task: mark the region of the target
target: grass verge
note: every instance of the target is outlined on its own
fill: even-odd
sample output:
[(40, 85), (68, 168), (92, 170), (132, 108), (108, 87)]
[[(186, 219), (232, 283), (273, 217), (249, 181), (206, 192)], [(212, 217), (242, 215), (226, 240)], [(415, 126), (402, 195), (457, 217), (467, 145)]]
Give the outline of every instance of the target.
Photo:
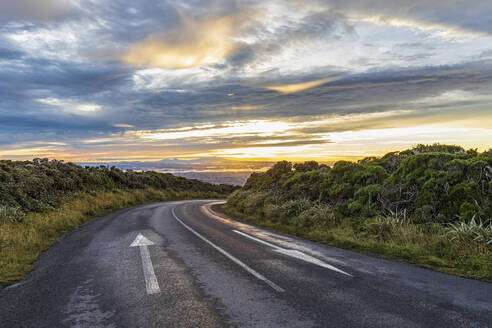
[(42, 213), (28, 213), (22, 222), (6, 222), (0, 223), (0, 284), (10, 284), (22, 278), (33, 268), (32, 263), (39, 257), (40, 253), (46, 249), (63, 234), (70, 231), (93, 217), (101, 216), (120, 209), (153, 202), (187, 199), (210, 198), (220, 198), (225, 196), (211, 192), (197, 192), (185, 191), (177, 192), (165, 190), (145, 189), (127, 191), (117, 190), (109, 192), (81, 193), (73, 195), (70, 200), (58, 208)]
[(286, 233), (328, 245), (353, 250), (359, 252), (378, 255), (384, 258), (402, 260), (419, 266), (454, 275), (485, 281), (492, 282), (492, 254), (491, 247), (482, 242), (478, 243), (471, 240), (453, 240), (444, 228), (436, 225), (428, 227), (410, 224), (397, 224), (367, 219), (361, 226), (361, 220), (347, 218), (336, 223), (303, 227), (294, 225), (274, 216), (268, 217), (264, 214), (250, 213), (245, 213), (230, 205), (224, 204), (216, 208), (221, 212), (244, 222), (276, 231)]

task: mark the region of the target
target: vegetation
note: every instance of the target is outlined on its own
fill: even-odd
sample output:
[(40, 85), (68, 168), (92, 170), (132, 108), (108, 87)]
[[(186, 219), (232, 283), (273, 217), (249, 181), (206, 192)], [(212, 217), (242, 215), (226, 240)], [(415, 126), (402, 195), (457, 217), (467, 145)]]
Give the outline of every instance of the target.
[(268, 172), (252, 174), (242, 189), (232, 193), (222, 210), (255, 224), (298, 235), (328, 244), (410, 261), (419, 265), (459, 275), (492, 281), (492, 151), (480, 153), (475, 150), (465, 150), (461, 147), (435, 144), (423, 145), (401, 152), (392, 152), (380, 158), (366, 158), (356, 163), (344, 161), (337, 162), (331, 167), (313, 162), (294, 164), (285, 161), (277, 163)]
[(84, 168), (74, 164), (54, 160), (36, 159), (32, 161), (0, 161), (0, 283), (10, 283), (23, 277), (32, 267), (31, 263), (62, 234), (71, 230), (92, 217), (105, 214), (118, 209), (151, 202), (197, 198), (222, 198), (238, 187), (227, 185), (215, 185), (162, 173), (123, 171), (113, 167), (88, 167)]
[(153, 188), (159, 190), (181, 191), (212, 192), (223, 195), (230, 194), (236, 187), (229, 185), (214, 185), (196, 180), (179, 177), (169, 174), (149, 171), (145, 172), (123, 171), (115, 167), (109, 168), (105, 166), (93, 167), (82, 167), (74, 164), (61, 161), (44, 159), (35, 159), (31, 161), (10, 161), (4, 160), (0, 161), (0, 222), (22, 222), (27, 212), (41, 212), (55, 208), (72, 197), (72, 193), (120, 190), (129, 190)]

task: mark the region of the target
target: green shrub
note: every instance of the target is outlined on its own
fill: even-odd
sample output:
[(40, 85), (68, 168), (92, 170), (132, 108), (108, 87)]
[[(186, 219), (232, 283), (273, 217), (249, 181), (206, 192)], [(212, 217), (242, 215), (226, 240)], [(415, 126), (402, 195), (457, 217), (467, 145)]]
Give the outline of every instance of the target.
[(300, 214), (292, 219), (292, 223), (298, 227), (306, 228), (307, 227), (319, 227), (332, 226), (337, 223), (337, 219), (335, 214), (333, 210), (330, 206), (323, 204), (316, 204), (301, 212)]
[(262, 210), (264, 204), (265, 198), (269, 195), (266, 193), (259, 192), (257, 193), (251, 193), (245, 198), (244, 199), (242, 203), (243, 207), (243, 212), (247, 214), (253, 214), (258, 212), (256, 211)]
[(263, 212), (265, 217), (273, 221), (277, 221), (277, 219), (281, 217), (283, 214), (281, 206), (278, 205), (273, 203), (272, 203), (269, 202), (264, 205), (264, 209)]
[(459, 208), (459, 215), (461, 219), (461, 220), (465, 221), (474, 220), (475, 216), (480, 213), (480, 207), (476, 204), (466, 201), (462, 203), (461, 204)]
[(477, 242), (485, 243), (492, 240), (492, 223), (484, 223), (481, 218), (476, 219), (476, 215), (475, 214), (469, 222), (450, 223), (447, 229), (448, 234), (452, 240), (463, 243), (466, 243), (474, 241)]
[(18, 207), (17, 207), (0, 206), (0, 224), (3, 223), (8, 223), (21, 222), (23, 221), (25, 217), (25, 213)]
[(303, 199), (297, 199), (291, 200), (284, 202), (281, 206), (282, 213), (289, 217), (292, 217), (300, 215), (299, 214), (312, 206), (312, 202), (305, 198), (301, 198)]
[(370, 235), (378, 239), (382, 240), (386, 240), (397, 230), (405, 223), (401, 220), (395, 217), (387, 216), (383, 217), (381, 216), (376, 218), (371, 219), (367, 219), (364, 223), (363, 227), (366, 232)]

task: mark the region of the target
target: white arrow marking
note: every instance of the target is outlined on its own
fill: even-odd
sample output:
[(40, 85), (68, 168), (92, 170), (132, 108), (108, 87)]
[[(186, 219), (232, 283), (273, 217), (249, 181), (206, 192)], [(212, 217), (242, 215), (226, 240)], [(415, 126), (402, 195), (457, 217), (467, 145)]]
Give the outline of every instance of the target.
[(352, 275), (343, 271), (339, 269), (316, 258), (304, 253), (297, 250), (285, 249), (273, 244), (252, 236), (237, 230), (233, 230), (234, 232), (239, 234), (250, 239), (268, 246), (274, 248), (274, 251), (283, 254), (305, 261), (340, 273), (345, 275), (352, 276)]
[(139, 233), (135, 239), (129, 247), (139, 247), (141, 256), (144, 276), (145, 281), (146, 285), (147, 294), (151, 294), (160, 293), (160, 288), (156, 277), (154, 271), (153, 266), (148, 248), (149, 245), (154, 245), (154, 243)]
[(235, 257), (230, 254), (226, 251), (213, 243), (201, 235), (192, 228), (187, 225), (177, 217), (173, 207), (172, 212), (174, 217), (181, 225), (201, 239), (218, 251), (248, 272), (257, 278), (263, 281), (271, 287), (278, 292), (285, 292), (285, 290), (256, 271)]

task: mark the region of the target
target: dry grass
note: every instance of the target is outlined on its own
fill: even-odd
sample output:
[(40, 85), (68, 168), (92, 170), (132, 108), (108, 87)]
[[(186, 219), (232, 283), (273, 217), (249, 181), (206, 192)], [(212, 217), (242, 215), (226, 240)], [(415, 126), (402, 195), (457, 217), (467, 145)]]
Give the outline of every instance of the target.
[[(424, 226), (397, 222), (390, 218), (368, 219), (363, 220), (346, 218), (336, 223), (324, 224), (325, 225), (314, 224), (307, 226), (295, 224), (297, 221), (301, 221), (303, 213), (299, 216), (289, 220), (267, 216), (261, 213), (249, 214), (245, 211), (238, 210), (235, 206), (224, 205), (219, 208), (225, 213), (233, 217), (258, 226), (298, 236), (325, 244), (366, 253), (376, 254), (386, 258), (403, 260), (424, 267), (460, 276), (492, 282), (492, 245), (488, 245), (481, 240), (453, 238), (445, 228), (439, 225)], [(317, 217), (311, 213), (308, 213), (313, 218)]]
[(162, 191), (150, 189), (142, 190), (102, 192), (90, 194), (79, 194), (74, 196), (72, 200), (53, 210), (43, 213), (29, 213), (21, 223), (0, 223), (0, 283), (6, 284), (15, 282), (23, 277), (26, 273), (32, 269), (32, 263), (39, 257), (40, 253), (46, 249), (63, 234), (73, 229), (93, 217), (103, 215), (119, 209), (152, 202), (198, 198), (217, 198), (221, 196), (215, 193), (182, 192)]

